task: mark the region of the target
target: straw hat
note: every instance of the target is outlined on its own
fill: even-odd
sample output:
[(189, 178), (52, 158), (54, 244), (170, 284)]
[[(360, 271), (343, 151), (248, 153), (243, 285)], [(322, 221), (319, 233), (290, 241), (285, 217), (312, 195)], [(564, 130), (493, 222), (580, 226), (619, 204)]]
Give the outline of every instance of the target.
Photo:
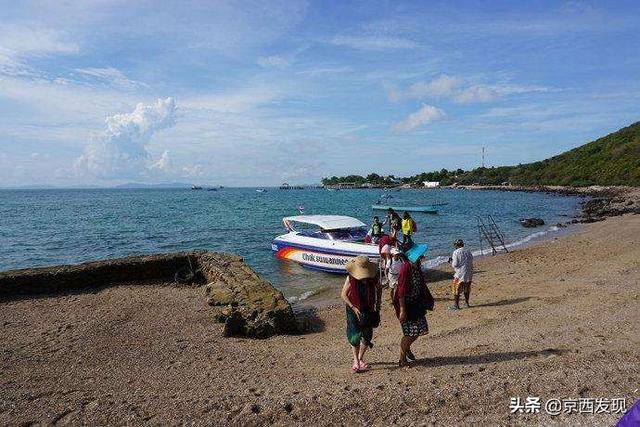
[(376, 276), (378, 267), (375, 263), (370, 262), (367, 257), (361, 255), (346, 264), (345, 267), (348, 273), (355, 279), (360, 280), (367, 278), (372, 278)]

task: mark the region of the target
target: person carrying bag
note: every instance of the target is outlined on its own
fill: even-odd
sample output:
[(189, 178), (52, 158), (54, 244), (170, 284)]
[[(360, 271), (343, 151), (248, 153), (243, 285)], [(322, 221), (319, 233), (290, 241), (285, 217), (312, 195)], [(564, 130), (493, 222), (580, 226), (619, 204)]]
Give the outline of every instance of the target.
[(349, 274), (346, 279), (342, 291), (342, 298), (346, 304), (347, 338), (351, 346), (354, 358), (352, 368), (353, 373), (367, 371), (370, 367), (363, 359), (365, 353), (368, 348), (373, 347), (373, 329), (380, 325), (380, 303), (382, 290), (378, 273), (378, 265), (369, 261), (366, 256), (359, 256), (344, 266)]

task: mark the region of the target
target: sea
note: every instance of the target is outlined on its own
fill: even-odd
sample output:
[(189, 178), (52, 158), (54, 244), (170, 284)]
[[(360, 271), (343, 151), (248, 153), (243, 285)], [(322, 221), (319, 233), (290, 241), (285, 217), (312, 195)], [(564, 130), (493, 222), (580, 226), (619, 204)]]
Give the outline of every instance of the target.
[[(307, 214), (341, 214), (356, 217), (368, 224), (377, 213), (383, 220), (384, 212), (372, 211), (372, 205), (415, 206), (439, 204), (437, 214), (413, 213), (418, 229), (413, 241), (427, 243), (429, 266), (434, 267), (446, 261), (452, 250), (452, 242), (460, 237), (477, 254), (481, 254), (477, 218), (491, 215), (506, 237), (507, 246), (511, 248), (565, 232), (557, 223), (565, 223), (578, 214), (582, 198), (542, 193), (439, 189), (435, 190), (405, 189), (393, 191), (378, 189), (356, 189), (330, 190), (314, 188), (294, 190), (243, 188), (220, 188), (215, 191), (182, 189), (128, 189), (0, 190), (0, 270), (80, 263), (86, 261), (128, 256), (200, 249), (239, 254), (256, 271), (284, 293), (289, 300), (298, 301), (332, 287), (340, 286), (344, 279), (330, 274), (307, 270), (293, 262), (276, 259), (271, 249), (272, 239), (285, 231), (281, 218), (303, 212)], [(547, 225), (532, 229), (524, 228), (518, 220), (526, 217), (541, 217)]]

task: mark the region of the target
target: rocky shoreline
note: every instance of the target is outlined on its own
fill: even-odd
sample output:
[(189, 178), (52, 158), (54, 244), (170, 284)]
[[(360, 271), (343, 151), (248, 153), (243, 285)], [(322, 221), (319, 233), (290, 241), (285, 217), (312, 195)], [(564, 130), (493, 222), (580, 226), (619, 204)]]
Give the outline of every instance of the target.
[(634, 187), (611, 186), (607, 187), (601, 186), (579, 187), (549, 186), (457, 186), (458, 189), (473, 190), (513, 191), (526, 192), (542, 192), (550, 194), (577, 196), (587, 197), (590, 199), (581, 203), (582, 207), (582, 211), (581, 216), (570, 221), (567, 223), (589, 223), (601, 221), (609, 217), (613, 217), (623, 215), (628, 213), (635, 214), (640, 214), (640, 188)]
[(203, 298), (215, 313), (215, 319), (224, 324), (223, 335), (263, 338), (279, 334), (292, 334), (301, 332), (301, 328), (296, 320), (291, 306), (282, 293), (252, 270), (238, 255), (200, 251), (142, 256), (133, 256), (79, 264), (5, 271), (0, 273), (0, 302), (28, 298), (92, 292), (115, 286), (141, 286), (148, 285), (204, 287)]

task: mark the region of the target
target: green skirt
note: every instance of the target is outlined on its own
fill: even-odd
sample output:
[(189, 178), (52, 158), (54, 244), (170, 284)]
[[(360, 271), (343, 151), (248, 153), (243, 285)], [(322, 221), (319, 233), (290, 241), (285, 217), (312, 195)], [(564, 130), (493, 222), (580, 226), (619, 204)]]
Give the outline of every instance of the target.
[(370, 347), (374, 346), (372, 342), (373, 332), (373, 328), (364, 328), (360, 327), (359, 323), (354, 311), (348, 306), (346, 306), (347, 329), (346, 330), (347, 334), (347, 338), (350, 344), (355, 347), (360, 345), (361, 343)]

